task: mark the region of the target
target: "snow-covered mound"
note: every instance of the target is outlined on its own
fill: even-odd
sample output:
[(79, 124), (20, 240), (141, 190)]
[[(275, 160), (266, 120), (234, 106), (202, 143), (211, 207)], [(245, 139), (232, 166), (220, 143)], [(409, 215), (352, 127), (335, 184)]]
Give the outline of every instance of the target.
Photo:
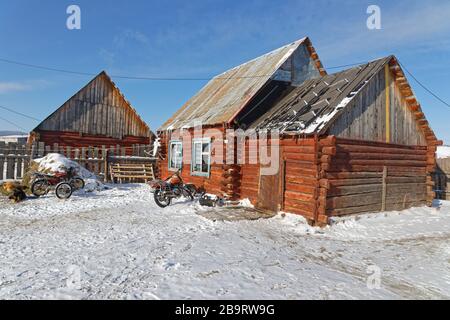
[(73, 168), (79, 177), (80, 176), (85, 182), (85, 191), (90, 192), (97, 190), (103, 190), (105, 187), (97, 178), (94, 174), (78, 164), (77, 162), (71, 160), (60, 154), (56, 153), (51, 153), (40, 159), (34, 159), (30, 167), (28, 174), (30, 174), (33, 172), (39, 172), (49, 174), (60, 172), (66, 172), (68, 169)]
[(450, 158), (450, 146), (439, 146), (437, 149), (437, 158), (439, 159)]

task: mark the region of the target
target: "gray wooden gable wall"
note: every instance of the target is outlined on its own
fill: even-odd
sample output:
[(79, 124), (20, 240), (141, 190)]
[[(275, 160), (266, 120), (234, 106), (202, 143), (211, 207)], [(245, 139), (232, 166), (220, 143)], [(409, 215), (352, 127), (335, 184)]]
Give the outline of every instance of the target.
[[(329, 134), (344, 138), (367, 140), (383, 142), (387, 142), (386, 131), (386, 93), (385, 89), (386, 85), (384, 68), (381, 69), (358, 94), (350, 101), (345, 110), (333, 123), (328, 130)], [(413, 113), (409, 110), (407, 104), (394, 81), (394, 77), (391, 73), (390, 80), (390, 137), (390, 143), (406, 145), (427, 145), (423, 132), (417, 123)]]
[(82, 134), (99, 135), (120, 139), (125, 136), (150, 137), (150, 131), (148, 127), (140, 118), (106, 75), (101, 74), (76, 94), (60, 108), (37, 127), (36, 131), (42, 130), (53, 131), (78, 132)]

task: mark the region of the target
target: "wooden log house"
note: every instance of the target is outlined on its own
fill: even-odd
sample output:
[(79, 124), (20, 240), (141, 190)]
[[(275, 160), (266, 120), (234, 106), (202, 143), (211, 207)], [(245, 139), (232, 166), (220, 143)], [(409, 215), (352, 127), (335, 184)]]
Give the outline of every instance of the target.
[[(270, 104), (286, 94), (306, 79), (318, 77), (325, 72), (319, 59), (309, 39), (304, 38), (225, 72), (212, 79), (202, 90), (191, 99), (158, 130), (161, 144), (160, 151), (164, 160), (160, 161), (159, 173), (163, 179), (180, 168), (184, 182), (194, 183), (199, 187), (203, 187), (210, 193), (216, 194), (229, 200), (238, 200), (240, 195), (237, 185), (240, 185), (240, 167), (212, 163), (203, 168), (201, 160), (198, 164), (191, 164), (191, 158), (203, 158), (200, 154), (193, 156), (194, 150), (198, 153), (200, 149), (206, 153), (222, 148), (225, 155), (225, 130), (237, 127), (234, 120), (238, 114), (253, 109), (258, 108), (261, 103)], [(191, 136), (194, 132), (195, 122), (199, 122), (203, 127), (204, 141), (193, 141)], [(222, 133), (218, 137), (207, 134), (208, 129), (215, 129)]]
[[(306, 38), (224, 73), (213, 80), (163, 125), (160, 131), (164, 161), (160, 162), (160, 171), (164, 177), (174, 170), (181, 169), (184, 180), (204, 187), (209, 192), (228, 200), (249, 199), (257, 208), (301, 214), (315, 224), (327, 224), (332, 217), (361, 213), (403, 209), (415, 206), (430, 205), (435, 196), (431, 176), (436, 164), (436, 146), (441, 144), (433, 133), (397, 59), (392, 56), (327, 76), (310, 41)], [(279, 132), (279, 138), (268, 141), (279, 146), (279, 169), (275, 175), (261, 175), (264, 168), (257, 153), (255, 163), (241, 163), (235, 159), (234, 164), (210, 164), (212, 150), (227, 149), (225, 130), (229, 128)], [(172, 136), (183, 137), (183, 132), (192, 133), (196, 121), (203, 124), (204, 141), (174, 140)], [(222, 136), (207, 136), (208, 128), (220, 128)], [(243, 151), (251, 157), (250, 145), (256, 142), (248, 138)], [(249, 77), (263, 74), (269, 77)]]
[(62, 147), (70, 147), (74, 148), (111, 146), (127, 148), (127, 154), (132, 154), (132, 145), (149, 145), (154, 136), (148, 125), (144, 122), (107, 74), (103, 71), (41, 123), (30, 133), (29, 143), (42, 141), (45, 145), (52, 146), (56, 144)]

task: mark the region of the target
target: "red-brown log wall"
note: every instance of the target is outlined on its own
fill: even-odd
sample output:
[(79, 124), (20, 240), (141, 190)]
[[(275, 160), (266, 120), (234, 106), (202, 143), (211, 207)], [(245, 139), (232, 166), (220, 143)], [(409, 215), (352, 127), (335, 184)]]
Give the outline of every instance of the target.
[[(259, 161), (258, 147), (256, 149), (252, 146), (257, 146), (258, 140), (253, 139), (251, 140), (246, 140), (245, 144), (245, 148), (242, 148), (241, 152), (237, 152), (237, 159), (241, 159), (241, 175), (240, 198), (243, 199), (249, 199), (253, 205), (257, 206), (258, 202), (258, 198), (260, 178), (260, 173), (261, 167)], [(250, 163), (250, 156), (257, 160)]]
[(108, 147), (113, 146), (130, 147), (127, 150), (127, 154), (132, 154), (132, 145), (149, 145), (151, 142), (149, 137), (144, 137), (126, 136), (121, 139), (117, 139), (99, 135), (81, 135), (77, 132), (55, 131), (39, 131), (36, 141), (45, 143), (45, 145), (52, 146), (57, 143), (61, 147), (66, 147), (68, 146), (73, 148), (90, 147), (98, 147), (106, 146)]
[[(196, 176), (191, 174), (191, 167), (190, 163), (192, 152), (192, 130), (188, 131), (191, 136), (190, 137), (187, 133), (179, 136), (171, 135), (164, 133), (160, 135), (161, 141), (160, 153), (161, 157), (159, 165), (160, 178), (164, 179), (175, 172), (169, 170), (169, 160), (168, 149), (169, 143), (172, 138), (183, 141), (183, 167), (181, 173), (181, 175), (185, 183), (190, 183), (194, 184), (199, 188), (201, 187), (205, 189), (207, 193), (213, 194), (225, 198), (234, 200), (237, 196), (230, 190), (237, 190), (237, 186), (229, 186), (226, 179), (227, 168), (221, 163), (215, 164), (216, 163), (211, 164), (210, 172), (210, 176)], [(212, 150), (216, 151), (224, 147), (223, 141), (223, 137), (211, 136), (209, 135), (207, 130), (203, 130), (204, 138), (209, 137), (212, 139)], [(217, 129), (223, 133), (223, 129), (219, 127)]]
[(285, 175), (283, 184), (284, 186), (284, 196), (283, 211), (302, 215), (311, 220), (316, 220), (317, 210), (317, 199), (319, 190), (318, 177), (319, 172), (318, 151), (318, 140), (315, 138), (302, 138), (295, 137), (282, 139), (280, 144), (281, 146), (282, 158), (284, 162), (284, 171)]
[[(338, 138), (336, 142), (336, 155), (332, 156), (328, 164), (323, 165), (321, 175), (326, 182), (327, 190), (321, 194), (321, 203), (325, 203), (325, 208), (322, 207), (322, 212), (329, 216), (337, 216), (350, 214), (381, 211), (383, 199), (383, 180), (386, 181), (385, 210), (400, 210), (429, 203), (432, 199), (429, 186), (430, 181), (429, 172), (429, 165), (433, 161), (434, 155), (427, 147), (419, 146), (407, 146), (376, 142), (344, 139)], [(387, 175), (383, 178), (384, 167), (387, 171)]]

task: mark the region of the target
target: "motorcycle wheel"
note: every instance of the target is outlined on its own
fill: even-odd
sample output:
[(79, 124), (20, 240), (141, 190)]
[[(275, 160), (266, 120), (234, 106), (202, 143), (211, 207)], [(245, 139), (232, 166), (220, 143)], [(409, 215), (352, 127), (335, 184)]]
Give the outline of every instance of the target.
[(39, 179), (35, 181), (34, 181), (31, 186), (31, 191), (34, 196), (39, 197), (46, 195), (48, 193), (50, 186), (48, 181), (44, 179)]
[(164, 208), (165, 208), (171, 204), (171, 198), (164, 196), (160, 189), (156, 189), (154, 193), (154, 198), (155, 202), (159, 207)]
[(83, 179), (79, 178), (75, 178), (70, 181), (70, 184), (74, 191), (80, 190), (85, 188), (85, 183)]
[(69, 183), (63, 182), (59, 184), (58, 184), (55, 191), (57, 198), (64, 200), (70, 198), (72, 195), (73, 190), (71, 185)]

